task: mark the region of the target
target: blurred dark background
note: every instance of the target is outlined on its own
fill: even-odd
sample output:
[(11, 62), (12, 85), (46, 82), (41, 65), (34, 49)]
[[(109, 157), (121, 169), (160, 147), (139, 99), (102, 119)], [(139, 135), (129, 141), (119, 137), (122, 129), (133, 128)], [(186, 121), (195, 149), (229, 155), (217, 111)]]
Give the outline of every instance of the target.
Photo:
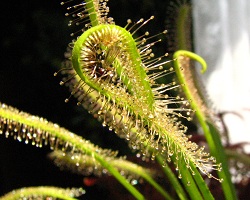
[[(86, 112), (80, 107), (76, 107), (76, 100), (71, 98), (69, 103), (64, 103), (64, 99), (68, 97), (69, 93), (67, 88), (59, 85), (61, 78), (52, 76), (58, 69), (64, 58), (64, 53), (69, 42), (73, 39), (70, 35), (72, 28), (67, 26), (69, 18), (65, 17), (66, 6), (60, 6), (60, 0), (24, 0), (22, 1), (2, 1), (1, 12), (1, 28), (0, 91), (0, 102), (7, 104), (29, 113), (43, 117), (68, 129), (88, 139), (104, 148), (112, 148), (120, 151), (121, 155), (129, 153), (125, 142), (117, 138), (115, 134), (104, 128), (98, 123)], [(1, 134), (0, 139), (0, 195), (17, 188), (29, 186), (50, 185), (65, 187), (84, 187), (82, 176), (60, 171), (46, 156), (50, 151), (48, 147), (42, 149), (20, 143), (11, 139), (6, 139)], [(153, 15), (155, 16), (155, 20), (142, 29), (144, 33), (147, 29), (151, 34), (156, 34), (166, 29), (165, 24), (168, 1), (164, 0), (110, 0), (109, 5), (111, 11), (109, 16), (113, 17), (118, 25), (125, 26), (128, 18), (136, 21), (143, 17), (146, 19)], [(167, 50), (167, 45), (164, 41), (158, 48), (157, 54), (162, 55)]]

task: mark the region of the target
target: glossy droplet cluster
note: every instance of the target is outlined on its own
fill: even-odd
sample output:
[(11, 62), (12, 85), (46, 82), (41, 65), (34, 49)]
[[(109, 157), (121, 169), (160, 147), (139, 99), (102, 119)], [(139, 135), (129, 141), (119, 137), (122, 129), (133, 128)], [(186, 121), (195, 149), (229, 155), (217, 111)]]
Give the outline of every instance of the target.
[(0, 103), (0, 134), (4, 134), (6, 138), (11, 137), (19, 141), (24, 141), (26, 144), (30, 143), (38, 147), (42, 147), (44, 145), (48, 145), (53, 150), (61, 150), (64, 152), (78, 153), (83, 154), (87, 154), (92, 155), (91, 152), (96, 152), (101, 155), (109, 157), (115, 157), (117, 154), (117, 152), (105, 149), (102, 149), (94, 145), (88, 141), (83, 139), (75, 134), (50, 122), (43, 118), (38, 117), (24, 112), (20, 112), (19, 110), (5, 104)]
[[(93, 157), (81, 154), (73, 153), (67, 153), (60, 151), (55, 151), (51, 153), (50, 153), (49, 157), (54, 160), (55, 163), (60, 169), (65, 170), (69, 170), (75, 173), (80, 174), (86, 176), (93, 175), (98, 177), (100, 176), (107, 175), (111, 175), (107, 169), (98, 163), (97, 163)], [(141, 174), (149, 174), (153, 175), (153, 171), (148, 169), (143, 168), (133, 163), (128, 161), (125, 158), (121, 157), (116, 159), (109, 158), (108, 161), (113, 166), (118, 170), (121, 175), (125, 177), (128, 181), (134, 180), (138, 180), (141, 178)]]
[(81, 188), (66, 188), (68, 189), (53, 187), (45, 186), (42, 186), (38, 187), (28, 187), (15, 190), (12, 191), (1, 197), (0, 198), (2, 200), (14, 199), (23, 200), (30, 200), (32, 199), (41, 200), (43, 199), (50, 200), (63, 199), (72, 200), (76, 199), (73, 197), (78, 197), (84, 194), (85, 194), (85, 190), (84, 190)]

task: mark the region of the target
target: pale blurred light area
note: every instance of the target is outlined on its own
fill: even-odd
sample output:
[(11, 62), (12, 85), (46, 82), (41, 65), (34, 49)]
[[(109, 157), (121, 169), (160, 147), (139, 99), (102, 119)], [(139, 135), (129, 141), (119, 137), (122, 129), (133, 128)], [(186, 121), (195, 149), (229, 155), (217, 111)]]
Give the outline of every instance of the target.
[[(207, 61), (208, 69), (203, 78), (205, 84), (210, 98), (219, 112), (226, 112), (224, 119), (228, 129), (230, 138), (230, 143), (233, 144), (241, 142), (250, 142), (250, 0), (193, 0), (194, 33), (195, 45), (195, 52), (201, 56)], [(246, 145), (245, 150), (250, 154), (250, 145)]]

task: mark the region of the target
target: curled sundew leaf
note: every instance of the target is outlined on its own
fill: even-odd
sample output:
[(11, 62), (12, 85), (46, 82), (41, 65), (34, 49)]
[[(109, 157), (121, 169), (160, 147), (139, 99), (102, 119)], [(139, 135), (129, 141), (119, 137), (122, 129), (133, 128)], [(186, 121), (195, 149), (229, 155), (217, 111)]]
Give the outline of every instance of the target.
[[(207, 92), (206, 94), (205, 88), (200, 78), (200, 74), (197, 71), (194, 66), (193, 60), (198, 61), (201, 65), (202, 68), (201, 73), (205, 72), (207, 67), (206, 63), (203, 58), (191, 52), (192, 46), (192, 34), (191, 26), (192, 28), (191, 11), (192, 7), (190, 1), (186, 0), (182, 0), (171, 4), (170, 9), (169, 16), (167, 26), (170, 30), (171, 35), (172, 37), (170, 38), (171, 42), (170, 46), (173, 53), (174, 65), (178, 80), (182, 87), (180, 91), (180, 95), (185, 97), (185, 98), (189, 99), (190, 103), (188, 107), (192, 108), (196, 117), (195, 119), (199, 119), (202, 118), (213, 124), (218, 121), (214, 111), (211, 108), (211, 102), (209, 102)], [(215, 169), (221, 170), (220, 164), (214, 166)], [(217, 162), (221, 162), (219, 158)], [(203, 126), (207, 128), (207, 125)], [(222, 178), (220, 181), (224, 180)]]
[[(208, 96), (204, 85), (200, 77), (200, 72), (197, 71), (194, 65), (193, 60), (199, 61), (202, 68), (201, 73), (205, 72), (207, 67), (205, 61), (200, 57), (192, 52), (192, 18), (191, 20), (192, 8), (190, 0), (182, 0), (180, 1), (174, 1), (170, 2), (167, 15), (167, 22), (166, 24), (172, 37), (169, 37), (170, 47), (170, 51), (172, 51), (174, 55), (173, 56), (176, 62), (180, 63), (181, 69), (181, 73), (178, 72), (178, 69), (174, 68), (177, 70), (177, 77), (182, 75), (183, 79), (179, 79), (180, 83), (184, 86), (185, 85), (187, 87), (182, 87), (182, 90), (180, 91), (181, 95), (188, 99), (192, 99), (191, 103), (192, 105), (193, 99), (202, 111), (207, 120), (214, 121), (216, 119), (216, 115), (213, 109), (211, 109), (211, 103)], [(187, 90), (184, 88), (189, 88), (190, 95), (186, 96)], [(184, 56), (185, 52), (192, 57)], [(189, 98), (191, 94), (194, 98)], [(183, 89), (184, 91), (186, 94), (183, 94)]]
[(71, 188), (67, 189), (54, 187), (46, 186), (42, 186), (38, 187), (30, 187), (14, 190), (8, 193), (1, 197), (0, 196), (0, 200), (28, 200), (26, 199), (33, 200), (48, 200), (46, 199), (54, 200), (58, 199), (65, 200), (75, 200), (77, 199), (73, 197), (78, 197), (86, 193), (85, 192), (84, 190), (80, 188)]
[(214, 114), (210, 108), (210, 106), (206, 94), (204, 86), (199, 78), (200, 77), (195, 69), (194, 64), (193, 66), (192, 60), (195, 60), (200, 62), (202, 68), (201, 73), (205, 72), (207, 67), (206, 62), (199, 56), (189, 51), (183, 50), (179, 50), (181, 51), (176, 51), (174, 55), (175, 63), (175, 67), (177, 74), (179, 78), (178, 78), (183, 87), (184, 92), (187, 97), (187, 98), (192, 100), (191, 103), (192, 105), (196, 112), (196, 110), (200, 110), (202, 114), (207, 120), (211, 119), (212, 120), (214, 118), (213, 115)]
[[(202, 128), (207, 140), (208, 145), (211, 153), (216, 159), (219, 164), (213, 167), (218, 170), (219, 179), (218, 180), (222, 182), (222, 186), (226, 199), (236, 199), (236, 195), (234, 187), (232, 184), (224, 151), (223, 147), (221, 143), (221, 138), (222, 134), (218, 127), (220, 121), (211, 105), (212, 105), (208, 98), (205, 88), (200, 79), (200, 74), (196, 70), (193, 61), (197, 61), (201, 64), (202, 68), (201, 73), (204, 73), (206, 70), (206, 62), (199, 56), (189, 51), (192, 51), (191, 20), (191, 6), (189, 1), (183, 0), (182, 3), (177, 6), (177, 10), (175, 18), (171, 21), (174, 23), (168, 23), (168, 27), (171, 27), (173, 37), (173, 41), (172, 48), (174, 45), (174, 64), (178, 79), (182, 86), (182, 93), (186, 98), (190, 100), (190, 107), (194, 110), (197, 121)], [(198, 182), (197, 184), (199, 187), (200, 185)], [(172, 13), (170, 16), (174, 16)], [(218, 178), (212, 177), (216, 179)]]
[[(191, 61), (193, 60), (197, 61), (201, 64), (202, 68), (201, 73), (205, 73), (207, 66), (205, 60), (196, 54), (189, 51), (183, 50), (179, 50), (174, 53), (174, 64), (178, 79), (182, 85), (182, 88), (187, 98), (190, 99), (190, 105), (195, 111), (195, 113), (201, 124), (201, 119), (203, 119), (203, 121), (213, 122), (214, 117), (213, 116), (213, 112), (211, 112), (205, 98), (203, 97), (204, 93), (198, 88), (202, 87), (198, 84), (200, 83), (195, 82), (196, 79), (194, 78)], [(218, 169), (220, 169), (220, 165), (218, 165)], [(208, 126), (210, 125), (206, 125), (206, 127)], [(211, 133), (207, 133), (207, 135), (209, 134)]]
[(206, 64), (204, 60), (199, 56), (191, 52), (183, 50), (175, 52), (174, 57), (175, 61), (174, 62), (177, 74), (179, 80), (182, 84), (184, 93), (191, 101), (190, 105), (195, 111), (196, 116), (203, 130), (208, 144), (212, 155), (215, 157), (220, 164), (214, 167), (218, 170), (218, 174), (219, 178), (212, 176), (208, 176), (214, 178), (222, 182), (222, 186), (224, 193), (226, 199), (237, 199), (235, 189), (232, 183), (231, 179), (231, 175), (228, 168), (228, 163), (221, 140), (220, 132), (216, 124), (214, 119), (216, 119), (214, 113), (209, 110), (211, 110), (203, 100), (203, 99), (199, 92), (199, 88), (194, 84), (193, 77), (189, 72), (191, 67), (191, 60), (199, 61), (203, 68), (201, 72), (204, 72), (206, 68)]
[[(211, 177), (209, 170), (213, 168), (215, 161), (212, 157), (196, 144), (189, 141), (189, 139), (185, 134), (187, 128), (178, 121), (178, 117), (183, 117), (182, 112), (186, 112), (190, 115), (190, 109), (183, 108), (182, 105), (188, 105), (187, 101), (178, 97), (170, 97), (167, 92), (179, 86), (174, 82), (166, 84), (157, 84), (156, 80), (172, 72), (173, 68), (166, 70), (164, 65), (170, 61), (165, 60), (166, 55), (155, 58), (151, 48), (159, 41), (149, 42), (152, 37), (149, 37), (147, 31), (144, 36), (137, 38), (134, 37), (134, 33), (154, 17), (152, 17), (145, 21), (142, 19), (130, 27), (131, 20), (125, 28), (112, 24), (107, 21), (93, 25), (74, 41), (71, 43), (72, 49), (71, 62), (68, 67), (62, 69), (63, 72), (70, 74), (69, 78), (61, 82), (62, 85), (67, 82), (74, 82), (72, 89), (71, 95), (77, 96), (79, 105), (83, 104), (92, 114), (102, 120), (104, 126), (108, 126), (110, 130), (114, 130), (120, 137), (127, 139), (131, 148), (135, 150), (140, 150), (143, 158), (150, 157), (153, 161), (156, 155), (161, 154), (165, 159), (165, 163), (171, 160), (172, 155), (175, 157), (176, 170), (179, 172), (181, 167), (187, 167), (192, 171), (192, 166), (198, 167), (201, 171)], [(170, 107), (176, 104), (180, 106), (176, 108)]]

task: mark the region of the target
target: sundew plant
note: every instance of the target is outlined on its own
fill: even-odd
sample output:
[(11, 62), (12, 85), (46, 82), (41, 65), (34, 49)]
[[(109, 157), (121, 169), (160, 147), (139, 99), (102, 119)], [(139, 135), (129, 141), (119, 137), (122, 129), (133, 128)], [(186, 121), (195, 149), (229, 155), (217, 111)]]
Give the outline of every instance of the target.
[[(234, 187), (232, 183), (227, 160), (221, 140), (221, 135), (215, 123), (216, 116), (208, 107), (206, 99), (202, 96), (196, 81), (196, 76), (192, 72), (194, 68), (193, 61), (201, 64), (202, 74), (207, 70), (206, 62), (199, 56), (191, 52), (189, 41), (186, 36), (186, 26), (191, 6), (186, 3), (177, 6), (178, 11), (171, 22), (175, 28), (174, 34), (171, 34), (173, 45), (177, 45), (172, 53), (165, 52), (161, 55), (156, 55), (155, 50), (168, 34), (168, 30), (163, 30), (158, 34), (152, 35), (147, 31), (143, 32), (154, 20), (154, 16), (134, 20), (128, 19), (126, 25), (120, 26), (109, 14), (108, 0), (93, 0), (77, 1), (72, 0), (65, 2), (60, 2), (71, 27), (78, 27), (71, 35), (73, 39), (69, 44), (65, 53), (65, 58), (60, 69), (53, 75), (62, 78), (59, 84), (68, 88), (70, 93), (64, 102), (77, 101), (77, 105), (84, 108), (100, 123), (125, 141), (136, 161), (132, 161), (114, 149), (101, 148), (85, 138), (41, 117), (35, 116), (11, 106), (6, 102), (0, 104), (0, 128), (1, 140), (9, 138), (41, 148), (46, 146), (50, 147), (51, 152), (49, 156), (59, 168), (68, 170), (85, 177), (113, 177), (129, 194), (131, 198), (140, 199), (151, 199), (150, 195), (146, 194), (140, 189), (140, 185), (147, 184), (159, 195), (159, 199), (214, 199), (214, 194), (210, 191), (211, 182), (216, 182), (223, 192), (225, 199), (237, 199)], [(64, 188), (53, 186), (43, 186), (25, 187), (12, 191), (1, 197), (0, 200), (11, 199), (84, 199), (85, 190), (82, 184), (77, 188)], [(206, 145), (201, 145), (193, 141), (186, 124), (190, 123), (193, 119), (202, 129), (206, 139)]]

